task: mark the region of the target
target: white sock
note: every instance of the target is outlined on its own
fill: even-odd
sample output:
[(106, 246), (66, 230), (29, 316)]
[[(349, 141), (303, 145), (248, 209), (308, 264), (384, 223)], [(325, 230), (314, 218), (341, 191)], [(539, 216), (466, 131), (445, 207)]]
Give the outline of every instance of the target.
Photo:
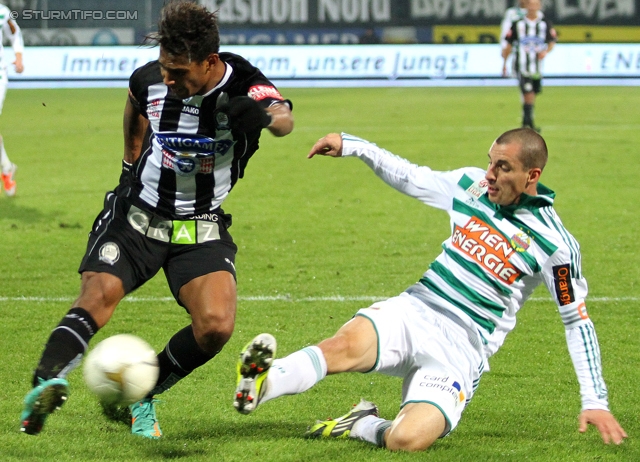
[(3, 173), (7, 173), (10, 172), (12, 165), (11, 161), (9, 159), (7, 154), (1, 137), (0, 138), (0, 165)]
[(264, 394), (260, 399), (261, 404), (269, 400), (284, 395), (301, 393), (309, 389), (324, 378), (327, 373), (327, 367), (325, 359), (321, 350), (316, 346), (311, 346), (293, 353), (287, 357), (274, 360), (267, 377), (267, 386)]
[(372, 415), (369, 415), (357, 421), (354, 425), (349, 435), (350, 437), (362, 440), (381, 447), (385, 447), (384, 438), (384, 434), (387, 428), (391, 426), (392, 422)]

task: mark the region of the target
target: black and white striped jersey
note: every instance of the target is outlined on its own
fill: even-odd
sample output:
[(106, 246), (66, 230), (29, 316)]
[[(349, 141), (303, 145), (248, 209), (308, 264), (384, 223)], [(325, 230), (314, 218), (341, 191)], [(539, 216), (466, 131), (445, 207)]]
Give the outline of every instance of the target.
[(204, 95), (196, 95), (183, 100), (171, 92), (163, 82), (158, 61), (151, 62), (134, 71), (130, 79), (130, 90), (133, 104), (150, 123), (145, 138), (141, 156), (134, 165), (136, 180), (134, 191), (134, 202), (166, 218), (180, 218), (191, 217), (211, 212), (219, 208), (239, 178), (243, 177), (245, 168), (249, 159), (259, 147), (260, 130), (244, 133), (237, 133), (229, 128), (227, 115), (215, 111), (216, 107), (236, 96), (250, 96), (266, 108), (274, 104), (291, 104), (289, 100), (284, 100), (274, 85), (255, 67), (242, 57), (229, 53), (220, 53), (220, 58), (226, 65), (225, 74), (216, 87)]
[(505, 37), (508, 43), (512, 44), (515, 50), (514, 65), (514, 69), (518, 75), (535, 78), (541, 78), (541, 68), (538, 53), (546, 49), (549, 43), (556, 41), (556, 33), (549, 21), (545, 19), (541, 14), (535, 20), (531, 20), (525, 17), (514, 22), (510, 30)]

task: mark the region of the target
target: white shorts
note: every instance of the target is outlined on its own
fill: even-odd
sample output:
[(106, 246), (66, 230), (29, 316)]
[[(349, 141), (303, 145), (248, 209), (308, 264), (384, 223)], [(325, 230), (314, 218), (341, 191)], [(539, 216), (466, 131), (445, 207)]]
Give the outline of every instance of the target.
[(467, 331), (450, 319), (431, 309), (420, 300), (406, 293), (386, 300), (374, 303), (371, 307), (359, 310), (356, 315), (365, 317), (372, 321), (378, 336), (378, 357), (373, 370), (387, 375), (403, 377), (402, 406), (411, 403), (428, 403), (434, 405), (443, 413), (447, 424), (443, 436), (453, 430), (459, 422), (462, 412), (477, 387), (483, 368), (482, 355), (469, 343)]

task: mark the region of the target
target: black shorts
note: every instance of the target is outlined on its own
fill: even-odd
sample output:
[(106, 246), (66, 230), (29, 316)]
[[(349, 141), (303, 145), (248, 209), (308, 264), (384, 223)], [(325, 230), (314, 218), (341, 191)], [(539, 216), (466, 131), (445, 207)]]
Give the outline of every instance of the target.
[(162, 268), (174, 298), (180, 305), (179, 291), (184, 284), (200, 276), (217, 271), (227, 271), (235, 277), (235, 256), (237, 248), (227, 229), (230, 224), (230, 215), (214, 212), (184, 220), (167, 220), (132, 204), (128, 198), (118, 197), (112, 191), (105, 196), (104, 208), (95, 221), (90, 233), (86, 252), (78, 271), (82, 273), (86, 271), (110, 273), (121, 279), (126, 293), (130, 293), (150, 279)]
[(518, 76), (519, 84), (522, 93), (528, 93), (532, 92), (536, 94), (540, 93), (542, 89), (541, 78), (526, 77), (519, 74)]

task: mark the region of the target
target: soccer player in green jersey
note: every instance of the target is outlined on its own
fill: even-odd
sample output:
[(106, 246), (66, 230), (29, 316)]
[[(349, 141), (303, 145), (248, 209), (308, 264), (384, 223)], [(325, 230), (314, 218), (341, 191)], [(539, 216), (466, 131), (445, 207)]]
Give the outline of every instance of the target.
[(487, 170), (472, 167), (442, 172), (411, 163), (367, 141), (345, 134), (329, 134), (315, 143), (308, 156), (358, 157), (390, 186), (433, 207), (446, 211), (451, 219), (451, 235), (443, 244), (443, 252), (432, 262), (419, 281), (397, 296), (362, 309), (332, 337), (275, 361), (276, 340), (269, 334), (260, 334), (242, 351), (238, 365), (238, 381), (234, 405), (239, 412), (247, 414), (267, 401), (283, 395), (302, 393), (330, 374), (345, 372), (378, 372), (403, 378), (401, 411), (392, 421), (379, 416), (376, 404), (363, 400), (344, 416), (314, 424), (307, 433), (314, 437), (354, 437), (391, 450), (422, 451), (455, 428), (488, 366), (488, 359), (501, 347), (507, 334), (515, 327), (517, 313), (539, 284), (544, 283), (556, 302), (565, 328), (566, 340), (580, 386), (582, 409), (579, 418), (579, 432), (585, 432), (589, 424), (596, 426), (605, 443), (620, 444), (627, 435), (610, 412), (595, 329), (586, 309), (587, 284), (582, 272), (579, 245), (563, 225), (553, 207), (555, 193), (538, 182), (548, 157), (545, 140), (531, 128), (520, 128), (504, 132), (489, 148)]

